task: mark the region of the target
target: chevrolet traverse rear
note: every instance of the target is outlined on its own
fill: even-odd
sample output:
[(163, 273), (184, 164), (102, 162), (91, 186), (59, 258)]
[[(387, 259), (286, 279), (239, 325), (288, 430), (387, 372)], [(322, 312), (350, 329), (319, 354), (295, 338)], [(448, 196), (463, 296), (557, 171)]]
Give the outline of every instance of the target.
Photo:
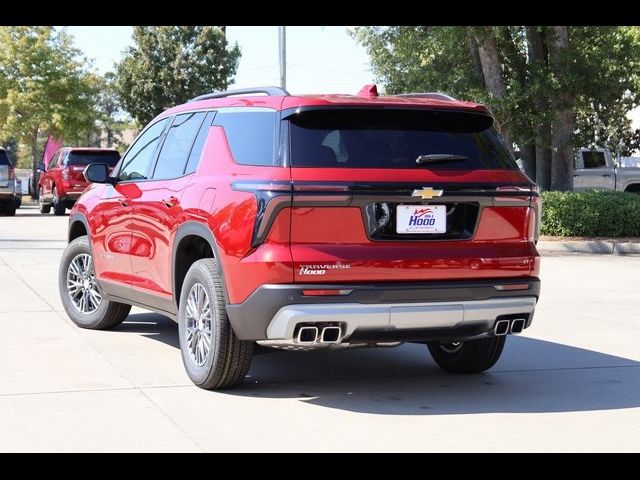
[(84, 173), (93, 184), (78, 201), (70, 215), (69, 244), (60, 265), (60, 293), (66, 310), (75, 323), (86, 328), (113, 328), (124, 320), (133, 304), (168, 315), (177, 321), (185, 370), (196, 385), (209, 389), (230, 387), (242, 381), (249, 368), (254, 345), (295, 350), (365, 346), (394, 346), (406, 342), (424, 343), (439, 367), (454, 373), (477, 373), (492, 367), (499, 358), (507, 335), (520, 333), (531, 324), (540, 288), (537, 243), (540, 203), (537, 187), (521, 172), (493, 127), (493, 119), (486, 107), (435, 93), (379, 97), (373, 87), (364, 88), (358, 95), (291, 96), (279, 88), (264, 88), (208, 94), (160, 114), (142, 133), (110, 176), (105, 164), (90, 165)]

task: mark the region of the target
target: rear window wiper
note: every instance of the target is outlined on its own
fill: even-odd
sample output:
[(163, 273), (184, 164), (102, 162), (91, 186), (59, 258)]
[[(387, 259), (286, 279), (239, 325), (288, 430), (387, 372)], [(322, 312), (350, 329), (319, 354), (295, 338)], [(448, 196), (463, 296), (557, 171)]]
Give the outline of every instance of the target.
[(419, 155), (416, 160), (416, 164), (420, 165), (439, 162), (454, 161), (467, 160), (468, 157), (463, 155), (449, 154), (429, 154), (427, 155)]

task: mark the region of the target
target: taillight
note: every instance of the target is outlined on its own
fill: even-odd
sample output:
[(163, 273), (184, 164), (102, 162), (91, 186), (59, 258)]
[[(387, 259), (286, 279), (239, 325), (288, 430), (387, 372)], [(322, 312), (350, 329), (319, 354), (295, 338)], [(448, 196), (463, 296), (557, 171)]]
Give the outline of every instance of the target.
[(69, 170), (66, 168), (62, 170), (62, 176), (63, 180), (68, 181), (69, 179)]
[(528, 233), (528, 240), (530, 241), (537, 242), (540, 236), (541, 225), (542, 205), (542, 200), (540, 196), (536, 195), (531, 197), (530, 208), (531, 216), (530, 214)]
[(8, 170), (8, 179), (10, 180), (14, 180), (15, 178), (15, 172), (14, 167), (10, 166)]

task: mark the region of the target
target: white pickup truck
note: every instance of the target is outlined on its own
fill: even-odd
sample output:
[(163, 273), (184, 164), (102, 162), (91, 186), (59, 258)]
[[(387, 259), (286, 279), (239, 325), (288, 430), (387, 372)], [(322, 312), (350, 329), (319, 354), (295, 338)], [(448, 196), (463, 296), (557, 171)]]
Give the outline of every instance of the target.
[(614, 162), (610, 151), (605, 149), (594, 149), (582, 148), (576, 151), (576, 155), (574, 160), (573, 181), (573, 186), (576, 191), (592, 189), (603, 190), (612, 190), (636, 193), (640, 194), (640, 167), (617, 167)]

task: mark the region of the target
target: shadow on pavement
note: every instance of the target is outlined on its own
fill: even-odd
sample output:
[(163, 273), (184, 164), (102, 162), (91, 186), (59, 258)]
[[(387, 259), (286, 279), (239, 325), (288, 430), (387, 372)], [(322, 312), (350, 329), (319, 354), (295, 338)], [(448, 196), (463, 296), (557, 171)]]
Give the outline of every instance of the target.
[[(509, 337), (500, 361), (488, 372), (478, 375), (462, 376), (443, 373), (431, 359), (425, 346), (418, 344), (406, 344), (396, 348), (375, 348), (301, 353), (277, 351), (269, 355), (256, 355), (243, 385), (223, 393), (227, 395), (266, 398), (297, 398), (310, 404), (356, 412), (389, 415), (421, 415), (499, 413), (529, 413), (604, 410), (640, 407), (640, 362), (581, 348), (519, 336)], [(178, 348), (177, 327), (173, 321), (156, 314), (135, 314), (117, 330), (136, 332)]]

